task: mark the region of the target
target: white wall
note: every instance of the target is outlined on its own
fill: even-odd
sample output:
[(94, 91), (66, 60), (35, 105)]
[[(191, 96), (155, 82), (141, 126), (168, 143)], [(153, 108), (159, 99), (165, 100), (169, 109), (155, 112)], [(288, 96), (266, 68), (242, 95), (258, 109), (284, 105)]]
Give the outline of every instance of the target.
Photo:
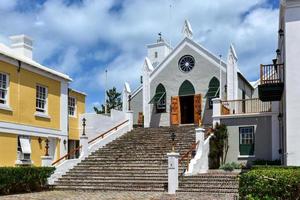
[(285, 47), (286, 51), (285, 70), (285, 79), (286, 119), (286, 141), (287, 153), (286, 157), (287, 165), (295, 165), (300, 166), (300, 147), (299, 143), (300, 139), (300, 102), (300, 87), (299, 89), (300, 81), (299, 77), (300, 75), (300, 2), (298, 1), (287, 0), (286, 5), (286, 13), (285, 15), (286, 19), (285, 24)]
[[(114, 127), (127, 120), (127, 116), (125, 112), (120, 111), (116, 110), (111, 110), (111, 112), (110, 116), (102, 114), (90, 113), (86, 113), (80, 116), (80, 121), (81, 122), (83, 118), (86, 118), (86, 135), (90, 138), (88, 139), (92, 139), (100, 134), (105, 132)], [(79, 134), (82, 134), (82, 123), (81, 123), (80, 124), (81, 128), (81, 133)]]

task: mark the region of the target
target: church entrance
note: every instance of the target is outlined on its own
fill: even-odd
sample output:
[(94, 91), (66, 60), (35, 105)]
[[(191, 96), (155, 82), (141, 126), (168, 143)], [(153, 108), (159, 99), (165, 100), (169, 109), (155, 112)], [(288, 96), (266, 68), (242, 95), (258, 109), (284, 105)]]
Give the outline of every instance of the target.
[(190, 124), (194, 123), (194, 96), (180, 96), (180, 106), (181, 120), (181, 124)]
[(201, 118), (201, 110), (202, 98), (200, 94), (195, 94), (195, 91), (193, 85), (188, 80), (184, 81), (180, 87), (179, 92), (179, 96), (175, 96), (171, 98), (171, 125), (188, 124), (198, 124)]

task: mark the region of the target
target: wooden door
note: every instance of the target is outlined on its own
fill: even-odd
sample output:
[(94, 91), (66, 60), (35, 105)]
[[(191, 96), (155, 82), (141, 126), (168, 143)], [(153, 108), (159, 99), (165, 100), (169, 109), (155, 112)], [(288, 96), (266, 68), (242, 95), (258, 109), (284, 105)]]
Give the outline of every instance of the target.
[(142, 112), (139, 112), (138, 115), (138, 124), (139, 126), (143, 126), (144, 122), (144, 117)]
[(194, 123), (199, 125), (200, 120), (201, 120), (202, 104), (202, 98), (201, 94), (196, 94), (198, 95), (194, 95)]
[(174, 96), (176, 97), (171, 97), (171, 125), (179, 125), (180, 123), (180, 100), (179, 96)]

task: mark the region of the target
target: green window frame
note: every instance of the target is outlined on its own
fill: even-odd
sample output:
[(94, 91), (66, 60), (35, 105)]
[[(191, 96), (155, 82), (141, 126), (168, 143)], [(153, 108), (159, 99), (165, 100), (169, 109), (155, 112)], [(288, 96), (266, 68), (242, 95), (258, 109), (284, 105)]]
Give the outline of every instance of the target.
[(242, 127), (239, 127), (239, 147), (240, 155), (245, 156), (253, 156), (254, 154), (255, 137), (254, 130), (254, 126), (246, 126)]
[(161, 113), (166, 112), (166, 91), (164, 86), (160, 83), (156, 88), (155, 94), (151, 100), (150, 100), (149, 104), (154, 104), (156, 109), (157, 114), (158, 113)]
[(209, 105), (209, 109), (212, 109), (213, 108), (212, 99), (215, 98), (219, 97), (220, 88), (220, 84), (219, 80), (215, 77), (214, 77), (210, 80), (208, 88), (208, 91), (206, 95), (207, 100), (208, 98)]

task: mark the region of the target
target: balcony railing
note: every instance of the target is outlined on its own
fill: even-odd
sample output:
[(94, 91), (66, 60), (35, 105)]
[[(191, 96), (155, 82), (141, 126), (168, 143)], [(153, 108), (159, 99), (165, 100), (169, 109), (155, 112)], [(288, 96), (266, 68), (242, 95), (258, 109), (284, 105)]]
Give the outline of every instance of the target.
[(284, 88), (284, 78), (283, 80), (284, 74), (284, 65), (282, 64), (271, 64), (269, 65), (261, 65), (260, 70), (260, 78), (261, 82), (258, 88), (259, 99), (264, 102), (275, 101), (279, 101), (281, 100)]
[(272, 110), (271, 102), (263, 102), (257, 98), (252, 98), (254, 99), (233, 100), (223, 101), (221, 103), (221, 114), (224, 115), (241, 114), (254, 113), (258, 113), (271, 112)]
[(264, 84), (282, 83), (283, 81), (283, 64), (271, 64), (267, 65), (261, 65), (260, 68), (260, 78), (262, 86)]

